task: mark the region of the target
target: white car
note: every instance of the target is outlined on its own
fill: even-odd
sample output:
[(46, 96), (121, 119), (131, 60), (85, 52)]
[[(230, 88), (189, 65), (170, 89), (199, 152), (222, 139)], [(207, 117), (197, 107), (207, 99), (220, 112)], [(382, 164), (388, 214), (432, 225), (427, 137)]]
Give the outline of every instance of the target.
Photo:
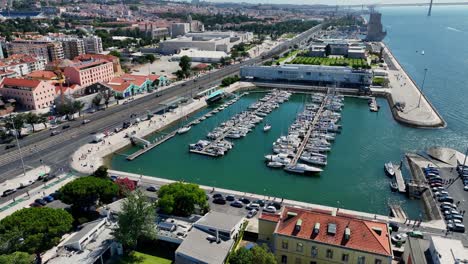
[(394, 243), (400, 242), (404, 243), (405, 242), (407, 238), (407, 234), (398, 234), (393, 236), (392, 235), (391, 241)]
[(251, 218), (255, 216), (257, 214), (257, 210), (253, 209), (249, 211), (247, 215), (247, 218)]
[(276, 213), (277, 210), (276, 209), (274, 206), (268, 206), (264, 208), (263, 211), (265, 212), (272, 213)]
[(464, 187), (464, 191), (468, 191), (468, 185), (465, 185)]

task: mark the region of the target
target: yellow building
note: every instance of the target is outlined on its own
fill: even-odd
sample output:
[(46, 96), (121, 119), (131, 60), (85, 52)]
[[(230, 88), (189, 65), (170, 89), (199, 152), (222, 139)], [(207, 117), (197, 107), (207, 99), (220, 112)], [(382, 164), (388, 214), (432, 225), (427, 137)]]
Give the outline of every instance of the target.
[(259, 240), (268, 243), (277, 257), (278, 263), (285, 264), (314, 264), (337, 263), (370, 264), (391, 264), (392, 256), (390, 236), (387, 224), (382, 222), (363, 220), (352, 216), (339, 213), (335, 215), (327, 211), (309, 210), (290, 207), (285, 207), (281, 213), (276, 215), (263, 212), (259, 218)]

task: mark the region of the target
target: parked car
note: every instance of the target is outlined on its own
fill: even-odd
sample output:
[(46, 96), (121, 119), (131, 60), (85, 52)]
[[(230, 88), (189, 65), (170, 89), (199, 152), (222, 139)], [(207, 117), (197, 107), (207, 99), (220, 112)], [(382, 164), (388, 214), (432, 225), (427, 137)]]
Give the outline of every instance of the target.
[(243, 203), (239, 201), (234, 201), (229, 204), (234, 207), (241, 208), (243, 207)]
[(16, 189), (8, 189), (4, 191), (2, 195), (2, 197), (5, 197), (10, 195), (16, 192)]
[(43, 197), (42, 200), (46, 201), (48, 203), (53, 202), (55, 199), (51, 196), (50, 195)]
[(441, 206), (445, 206), (443, 205), (449, 206), (455, 209), (457, 209), (457, 207), (454, 203), (448, 202), (443, 202), (439, 205)]
[(88, 119), (84, 119), (82, 122), (82, 124), (86, 124), (92, 121)]
[(260, 205), (260, 207), (264, 207), (265, 205), (265, 201), (260, 199), (254, 201), (252, 202)]
[(150, 186), (146, 188), (147, 191), (152, 192), (157, 192), (157, 188), (154, 186)]
[(218, 193), (215, 194), (211, 196), (215, 199), (219, 198), (223, 198), (224, 199), (222, 194)]
[(53, 136), (60, 134), (60, 131), (56, 130), (53, 130), (50, 135)]
[(45, 206), (47, 203), (45, 200), (41, 199), (36, 199), (34, 202), (43, 206)]
[(281, 208), (281, 203), (277, 202), (271, 202), (267, 204), (269, 205), (267, 206), (273, 206), (276, 210), (280, 210)]
[(249, 211), (247, 215), (247, 218), (251, 218), (255, 216), (256, 215), (258, 211), (254, 209), (253, 209)]
[(464, 233), (465, 231), (465, 227), (464, 225), (459, 223), (455, 223), (453, 226), (453, 229), (451, 229), (455, 232), (457, 232)]
[(67, 125), (63, 125), (62, 128), (62, 129), (66, 129), (70, 128), (70, 125), (66, 124)]
[(49, 174), (43, 177), (43, 182), (46, 182), (55, 178), (56, 177), (58, 177), (54, 174)]
[(405, 243), (408, 236), (407, 234), (397, 234), (391, 237), (391, 241), (394, 243), (399, 243), (397, 242)]
[(424, 238), (424, 235), (419, 231), (410, 231), (412, 232), (407, 232), (407, 235), (411, 237), (417, 238), (421, 238), (420, 239)]
[(221, 204), (222, 205), (226, 204), (226, 200), (223, 198), (215, 198), (213, 201), (213, 203), (217, 204)]
[(235, 201), (235, 196), (231, 195), (227, 195), (226, 198), (227, 201)]
[(276, 209), (274, 206), (268, 206), (264, 208), (263, 211), (265, 212), (272, 213), (276, 213), (277, 210)]
[(454, 201), (452, 197), (448, 196), (444, 196), (437, 199), (439, 200), (437, 201), (442, 202), (448, 202), (453, 203)]
[(245, 204), (249, 204), (250, 202), (250, 200), (244, 197), (243, 197), (238, 200)]
[(251, 203), (245, 208), (249, 210), (256, 209), (254, 210), (259, 210), (261, 207), (259, 204), (255, 203)]
[(38, 203), (34, 202), (29, 205), (31, 207), (42, 207), (42, 205)]

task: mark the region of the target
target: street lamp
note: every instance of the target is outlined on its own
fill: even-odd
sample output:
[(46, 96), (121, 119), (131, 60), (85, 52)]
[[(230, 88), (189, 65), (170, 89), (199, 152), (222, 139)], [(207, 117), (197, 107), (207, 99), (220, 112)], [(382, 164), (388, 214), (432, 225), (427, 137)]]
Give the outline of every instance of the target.
[(16, 141), (18, 148), (22, 165), (23, 171), (23, 175), (26, 176), (26, 172), (24, 162), (22, 153), (18, 138), (18, 133), (15, 126), (14, 121), (12, 116), (10, 116), (10, 117), (12, 124)]
[(421, 100), (424, 87), (426, 77), (428, 69), (426, 67), (424, 70), (424, 75), (422, 84), (419, 98), (418, 102), (418, 106), (417, 106), (419, 109), (420, 105)]

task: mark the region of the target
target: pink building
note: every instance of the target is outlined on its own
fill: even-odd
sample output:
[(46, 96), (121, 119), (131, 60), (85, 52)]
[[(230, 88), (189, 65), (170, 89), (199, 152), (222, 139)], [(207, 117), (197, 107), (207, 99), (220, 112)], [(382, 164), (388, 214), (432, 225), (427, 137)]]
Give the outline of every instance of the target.
[(54, 103), (55, 93), (55, 86), (48, 81), (34, 80), (11, 78), (4, 78), (0, 83), (0, 93), (4, 98), (11, 99), (15, 99), (20, 106), (28, 110), (34, 110), (46, 108), (50, 107)]
[(67, 81), (71, 84), (78, 84), (83, 87), (89, 86), (98, 82), (107, 82), (114, 77), (114, 70), (112, 62), (104, 59), (89, 59), (91, 60), (76, 61), (72, 64), (64, 68), (63, 72), (65, 76)]

